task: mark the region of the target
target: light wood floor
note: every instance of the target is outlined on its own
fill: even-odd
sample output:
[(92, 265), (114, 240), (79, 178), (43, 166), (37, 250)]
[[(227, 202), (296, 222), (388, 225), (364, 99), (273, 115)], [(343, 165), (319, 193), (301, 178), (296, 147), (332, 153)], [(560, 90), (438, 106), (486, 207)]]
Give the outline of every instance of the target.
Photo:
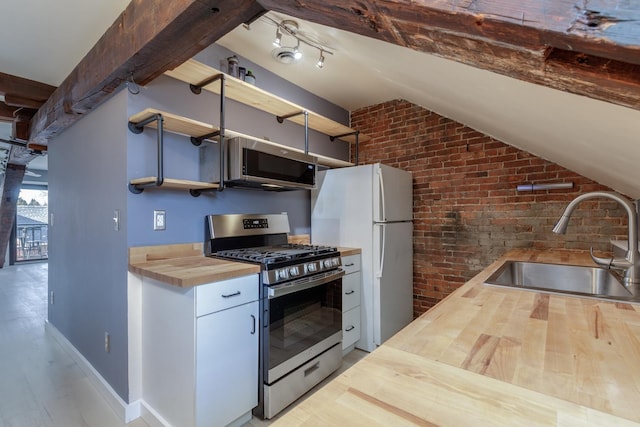
[[(47, 317), (47, 289), (48, 263), (42, 262), (6, 266), (0, 270), (0, 427), (116, 427), (125, 426), (98, 393), (77, 364), (57, 343), (54, 339), (45, 333), (45, 321)], [(356, 349), (345, 357), (342, 368), (329, 379), (345, 370), (367, 354)], [(247, 426), (260, 427), (271, 424), (254, 418)], [(148, 427), (141, 418), (126, 425), (130, 427)], [(301, 400), (320, 387), (323, 383), (304, 396)]]

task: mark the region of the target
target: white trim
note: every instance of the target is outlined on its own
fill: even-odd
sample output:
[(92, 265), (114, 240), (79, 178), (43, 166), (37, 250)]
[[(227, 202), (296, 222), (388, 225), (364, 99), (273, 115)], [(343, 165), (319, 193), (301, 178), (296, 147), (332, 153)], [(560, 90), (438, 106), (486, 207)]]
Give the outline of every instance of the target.
[(128, 312), (128, 347), (129, 401), (137, 401), (143, 399), (142, 392), (142, 276), (128, 272), (128, 285), (127, 290)]
[(71, 356), (81, 369), (95, 388), (121, 420), (125, 423), (127, 423), (141, 416), (141, 405), (139, 400), (131, 404), (127, 404), (90, 363), (68, 340), (56, 327), (49, 322), (45, 320), (45, 331), (60, 344), (63, 349)]
[(144, 421), (151, 427), (171, 427), (171, 424), (163, 418), (163, 417), (144, 401), (141, 401), (141, 416)]

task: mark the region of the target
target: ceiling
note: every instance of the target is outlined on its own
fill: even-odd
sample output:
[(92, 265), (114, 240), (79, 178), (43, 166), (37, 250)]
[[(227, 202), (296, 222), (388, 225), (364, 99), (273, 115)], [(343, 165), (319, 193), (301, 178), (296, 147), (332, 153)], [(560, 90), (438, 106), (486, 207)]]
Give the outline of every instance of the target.
[[(217, 42), (239, 55), (348, 110), (352, 110), (393, 99), (404, 99), (465, 124), (500, 140), (550, 160), (635, 198), (640, 198), (640, 150), (636, 150), (636, 140), (640, 132), (640, 111), (524, 82), (409, 49), (296, 19), (301, 31), (330, 48), (334, 55), (326, 55), (325, 68), (315, 68), (319, 52), (302, 44), (301, 49), (305, 57), (300, 63), (286, 65), (278, 63), (271, 56), (275, 25), (262, 17), (247, 29), (241, 26)], [(25, 0), (12, 4), (11, 11), (0, 18), (0, 36), (9, 41), (20, 33), (19, 43), (0, 45), (0, 71), (58, 86), (126, 6), (130, 0), (59, 0), (55, 2), (44, 0)], [(29, 33), (20, 31), (27, 25), (20, 17), (29, 17)], [(289, 17), (271, 13), (271, 17), (277, 20)]]

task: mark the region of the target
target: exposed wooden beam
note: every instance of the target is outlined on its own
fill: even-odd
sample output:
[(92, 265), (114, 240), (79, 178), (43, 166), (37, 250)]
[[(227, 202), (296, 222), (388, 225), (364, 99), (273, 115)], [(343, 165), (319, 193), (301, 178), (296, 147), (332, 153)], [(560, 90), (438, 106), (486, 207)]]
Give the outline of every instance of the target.
[(94, 108), (108, 97), (132, 75), (136, 82), (145, 84), (168, 70), (176, 67), (239, 25), (265, 12), (263, 8), (253, 0), (176, 0), (172, 1), (152, 0), (135, 0), (130, 3), (124, 11), (42, 107), (33, 118), (30, 130), (30, 139), (37, 143), (46, 144), (46, 140), (76, 121), (81, 116)]
[(426, 2), (403, 0), (376, 1), (372, 0), (258, 0), (262, 7), (299, 18), (378, 39), (519, 79), (633, 108), (640, 110), (640, 10), (629, 8), (626, 0), (593, 0), (582, 2), (571, 0), (522, 0), (517, 2), (464, 0), (445, 0)]
[(36, 100), (22, 96), (7, 94), (3, 97), (5, 97), (5, 104), (12, 107), (25, 108), (36, 110), (40, 108), (44, 104), (46, 100)]
[(16, 215), (17, 207), (17, 202), (19, 195), (21, 185), (25, 174), (26, 166), (22, 165), (8, 164), (4, 174), (0, 178), (3, 179), (2, 192), (0, 203), (0, 268), (4, 267), (5, 257)]
[(0, 102), (0, 120), (7, 121), (13, 121), (17, 108), (13, 107), (11, 107), (2, 102)]
[(54, 91), (56, 88), (53, 86), (32, 80), (3, 73), (0, 73), (0, 95), (6, 96), (13, 96), (36, 101), (45, 102)]

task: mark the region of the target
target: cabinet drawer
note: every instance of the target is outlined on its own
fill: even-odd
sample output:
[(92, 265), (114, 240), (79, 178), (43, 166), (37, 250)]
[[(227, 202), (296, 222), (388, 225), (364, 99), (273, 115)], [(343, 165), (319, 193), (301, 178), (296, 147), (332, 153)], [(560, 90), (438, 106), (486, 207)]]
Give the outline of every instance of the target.
[(343, 329), (342, 348), (345, 349), (350, 346), (357, 342), (360, 338), (360, 326), (361, 322), (360, 313), (360, 307), (356, 307), (344, 313), (343, 314)]
[(355, 307), (360, 306), (361, 302), (361, 272), (356, 272), (343, 276), (342, 282), (342, 311), (345, 312)]
[(223, 281), (201, 285), (196, 287), (196, 317), (201, 316), (247, 303), (259, 299), (259, 291), (258, 274), (255, 275), (245, 276)]
[(342, 267), (345, 272), (345, 274), (349, 274), (361, 270), (361, 263), (360, 254), (354, 254), (356, 255), (342, 256), (341, 259)]

